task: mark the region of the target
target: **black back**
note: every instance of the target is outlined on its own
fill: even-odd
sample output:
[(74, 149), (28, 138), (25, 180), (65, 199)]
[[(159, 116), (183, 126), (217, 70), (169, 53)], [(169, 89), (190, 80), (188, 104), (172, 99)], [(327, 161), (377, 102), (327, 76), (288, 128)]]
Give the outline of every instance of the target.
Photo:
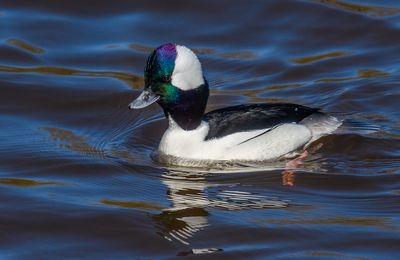
[(297, 123), (310, 115), (319, 111), (319, 109), (307, 107), (295, 104), (283, 103), (264, 103), (262, 104), (253, 104), (233, 106), (212, 111), (204, 115), (203, 119), (209, 123), (210, 129), (206, 139), (207, 140), (214, 138), (219, 138), (233, 133), (247, 131), (270, 128), (283, 123)]

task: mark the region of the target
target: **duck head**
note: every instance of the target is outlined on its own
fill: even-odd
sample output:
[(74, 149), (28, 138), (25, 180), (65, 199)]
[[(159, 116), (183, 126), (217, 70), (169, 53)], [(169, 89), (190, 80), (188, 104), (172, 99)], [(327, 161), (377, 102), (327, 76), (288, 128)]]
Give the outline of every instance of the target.
[(172, 118), (175, 123), (184, 130), (193, 130), (199, 126), (206, 107), (209, 94), (208, 84), (203, 75), (201, 65), (197, 57), (191, 50), (184, 46), (169, 43), (161, 46), (154, 50), (149, 57), (144, 71), (145, 81), (144, 91), (129, 105), (129, 109), (140, 109), (148, 106), (156, 102), (161, 106), (167, 118)]

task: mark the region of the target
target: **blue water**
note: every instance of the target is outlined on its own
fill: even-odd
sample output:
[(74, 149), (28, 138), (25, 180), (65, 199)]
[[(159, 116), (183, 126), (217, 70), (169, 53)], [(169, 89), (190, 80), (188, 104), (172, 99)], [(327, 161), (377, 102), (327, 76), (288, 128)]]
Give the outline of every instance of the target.
[[(50, 258), (171, 258), (175, 257), (305, 259), (398, 259), (400, 254), (400, 105), (400, 3), (396, 1), (340, 1), (332, 0), (310, 1), (122, 1), (36, 1), (15, 0), (1, 2), (0, 15), (0, 258)], [(288, 172), (283, 161), (260, 168), (224, 169), (178, 168), (154, 162), (151, 157), (167, 125), (161, 109), (155, 105), (139, 112), (126, 109), (143, 87), (143, 69), (148, 55), (156, 47), (167, 42), (183, 44), (196, 51), (212, 90), (207, 110), (244, 103), (271, 102), (290, 102), (319, 108), (344, 120), (346, 125), (335, 134), (316, 141), (309, 149), (309, 155), (298, 169)]]

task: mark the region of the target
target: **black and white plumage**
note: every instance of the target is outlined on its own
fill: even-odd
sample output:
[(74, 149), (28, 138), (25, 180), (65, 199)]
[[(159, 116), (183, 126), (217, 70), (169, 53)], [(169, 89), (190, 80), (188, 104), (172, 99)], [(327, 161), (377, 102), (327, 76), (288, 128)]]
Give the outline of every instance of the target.
[(268, 104), (265, 103), (261, 104), (252, 104), (233, 106), (212, 111), (204, 115), (204, 120), (209, 123), (210, 129), (206, 139), (207, 140), (214, 138), (220, 138), (226, 135), (232, 134), (239, 131), (248, 131), (260, 129), (269, 129), (285, 123), (297, 123), (314, 113), (318, 113), (319, 109), (306, 107), (300, 105), (285, 103), (274, 103)]
[(155, 50), (150, 56), (145, 71), (145, 87), (143, 93), (134, 101), (129, 106), (134, 109), (141, 108), (156, 102), (163, 108), (165, 114), (169, 121), (169, 126), (162, 138), (158, 150), (161, 154), (184, 159), (197, 160), (210, 160), (214, 161), (227, 160), (263, 161), (279, 158), (303, 147), (322, 136), (331, 133), (342, 124), (335, 118), (321, 112), (317, 109), (294, 104), (284, 103), (252, 104), (229, 107), (212, 111), (205, 114), (205, 110), (209, 93), (208, 84), (203, 75), (200, 62), (192, 51), (183, 46), (172, 44), (164, 44)]

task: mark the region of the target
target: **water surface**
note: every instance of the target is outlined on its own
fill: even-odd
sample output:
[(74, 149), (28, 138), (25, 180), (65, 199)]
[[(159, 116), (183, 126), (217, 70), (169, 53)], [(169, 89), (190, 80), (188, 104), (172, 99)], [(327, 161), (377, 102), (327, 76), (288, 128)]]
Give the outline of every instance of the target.
[[(158, 1), (34, 1), (14, 0), (2, 2), (0, 12), (0, 58), (0, 254), (1, 258), (126, 258), (222, 257), (290, 259), (398, 259), (400, 239), (400, 6), (399, 1), (338, 1), (332, 0), (298, 1)], [(353, 129), (322, 138), (310, 147), (310, 155), (296, 171), (284, 171), (284, 162), (255, 170), (247, 168), (231, 171), (170, 167), (152, 161), (150, 155), (157, 146), (166, 126), (161, 109), (155, 105), (140, 111), (129, 111), (127, 106), (143, 87), (143, 68), (150, 50), (166, 42), (180, 43), (194, 49), (202, 62), (205, 74), (211, 85), (211, 96), (207, 110), (243, 103), (268, 102), (290, 102), (317, 107), (345, 119)]]

